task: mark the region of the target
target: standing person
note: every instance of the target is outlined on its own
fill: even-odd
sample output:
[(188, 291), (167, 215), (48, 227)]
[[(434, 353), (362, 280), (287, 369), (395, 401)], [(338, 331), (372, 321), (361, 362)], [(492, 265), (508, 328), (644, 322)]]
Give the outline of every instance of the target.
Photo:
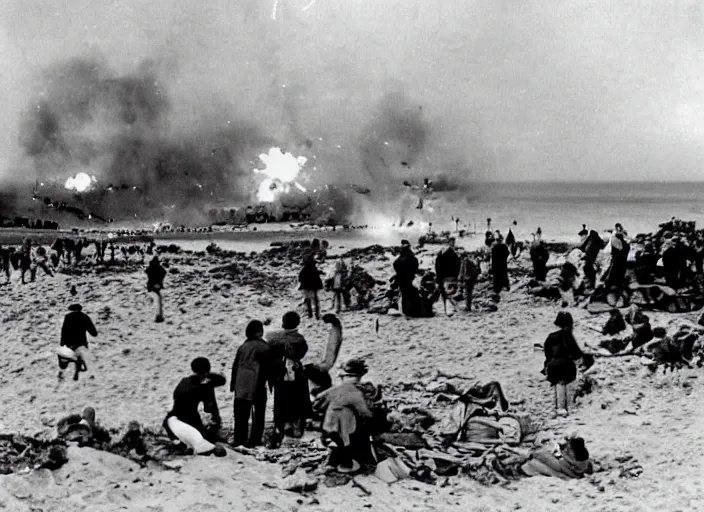
[(540, 282), (544, 282), (547, 275), (547, 265), (549, 258), (549, 252), (543, 242), (533, 233), (534, 238), (531, 244), (530, 251), (530, 255), (533, 266), (533, 273), (536, 280)]
[(505, 287), (508, 291), (510, 288), (507, 265), (507, 260), (509, 255), (509, 251), (507, 247), (503, 242), (500, 233), (497, 232), (497, 236), (491, 250), (491, 254), (493, 281), (493, 287), (495, 294), (499, 294)]
[(163, 311), (163, 307), (161, 291), (163, 288), (163, 281), (166, 275), (166, 271), (159, 261), (158, 257), (154, 256), (150, 262), (145, 272), (148, 278), (147, 289), (150, 294), (152, 292), (156, 294), (158, 310), (155, 321), (158, 323), (164, 322)]
[(333, 301), (334, 308), (336, 315), (341, 313), (343, 301), (348, 310), (350, 306), (350, 295), (348, 290), (349, 284), (349, 270), (343, 259), (338, 259), (335, 264), (334, 270), (332, 276), (332, 289), (334, 294)]
[(611, 239), (611, 263), (605, 279), (607, 288), (615, 288), (619, 289), (623, 288), (625, 276), (627, 268), (627, 260), (630, 249), (630, 245), (626, 242), (622, 228), (615, 232)]
[(30, 238), (26, 238), (23, 240), (20, 257), (20, 262), (21, 278), (22, 284), (26, 284), (25, 275), (29, 270), (30, 274), (31, 281), (34, 281), (34, 277), (31, 272), (32, 268), (32, 242)]
[(74, 240), (70, 238), (65, 238), (63, 241), (63, 247), (64, 261), (66, 265), (71, 265), (72, 257), (75, 250), (75, 245), (76, 245)]
[(303, 367), (301, 361), (308, 351), (308, 346), (305, 337), (297, 331), (301, 317), (295, 312), (291, 311), (284, 314), (282, 320), (282, 329), (268, 334), (266, 340), (272, 348), (276, 366), (275, 373), (274, 396), (274, 421), (278, 439), (285, 435), (298, 438), (302, 436), (305, 423), (310, 411), (310, 401), (307, 381), (303, 373)]
[(548, 335), (544, 345), (545, 362), (543, 372), (552, 386), (554, 386), (556, 414), (561, 415), (567, 415), (569, 399), (567, 386), (576, 379), (576, 366), (575, 361), (581, 359), (584, 354), (573, 337), (573, 319), (570, 313), (565, 311), (560, 311), (554, 323), (560, 329)]
[(53, 251), (52, 258), (54, 265), (54, 267), (58, 267), (59, 262), (62, 260), (64, 253), (64, 243), (62, 238), (58, 237), (54, 242), (51, 247), (52, 251)]
[(510, 227), (505, 242), (510, 251), (511, 256), (515, 258), (516, 256), (517, 249), (515, 236), (513, 233), (511, 228)]
[(300, 290), (302, 291), (307, 311), (308, 318), (312, 318), (314, 309), (316, 320), (319, 320), (320, 310), (318, 292), (324, 287), (313, 256), (307, 256), (299, 275)]
[(393, 267), (396, 275), (395, 279), (401, 295), (401, 308), (403, 313), (408, 316), (413, 316), (415, 308), (414, 306), (417, 301), (417, 292), (413, 285), (413, 281), (419, 270), (419, 264), (418, 260), (412, 251), (410, 243), (406, 240), (402, 240), (400, 254), (393, 263)]
[(449, 300), (454, 309), (458, 309), (453, 297), (457, 291), (457, 280), (461, 264), (460, 259), (455, 250), (455, 238), (452, 237), (448, 239), (448, 245), (438, 253), (435, 262), (436, 279), (440, 290), (445, 314), (447, 315), (447, 301)]
[(78, 381), (80, 371), (87, 371), (86, 356), (88, 345), (86, 333), (95, 338), (98, 333), (92, 321), (88, 315), (82, 312), (82, 306), (79, 304), (72, 304), (69, 308), (69, 313), (65, 315), (61, 331), (60, 347), (66, 347), (59, 350), (59, 368), (60, 366), (59, 378), (63, 379), (63, 371), (71, 361), (75, 363), (75, 372), (72, 380)]
[(583, 269), (585, 278), (588, 284), (591, 289), (595, 288), (596, 284), (596, 271), (594, 266), (599, 253), (603, 249), (604, 245), (603, 241), (597, 232), (594, 230), (587, 231), (586, 225), (583, 225), (583, 229), (579, 233), (581, 240), (581, 244), (579, 248), (584, 254), (584, 267)]
[[(246, 332), (246, 341), (238, 348), (233, 365), (229, 391), (234, 392), (234, 446), (240, 446), (255, 447), (261, 445), (265, 424), (265, 419), (267, 396), (267, 382), (273, 385), (274, 352), (271, 346), (263, 340), (264, 330), (262, 322), (254, 320), (247, 325)], [(250, 415), (252, 418), (252, 425), (250, 431), (249, 426)]]
[(473, 290), (476, 283), (481, 272), (479, 266), (470, 253), (463, 253), (461, 260), (461, 264), (458, 279), (461, 286), (462, 284), (465, 298), (466, 311), (471, 311), (472, 300), (473, 296)]
[(10, 277), (11, 273), (10, 266), (10, 248), (4, 247), (0, 245), (0, 273), (5, 274), (6, 278), (6, 284), (10, 282)]
[[(223, 456), (227, 453), (222, 447), (215, 444), (215, 438), (213, 432), (219, 429), (221, 421), (214, 388), (225, 385), (226, 380), (223, 375), (212, 373), (209, 359), (202, 357), (198, 357), (191, 362), (192, 375), (181, 380), (173, 392), (173, 406), (163, 422), (163, 426), (170, 438), (179, 440), (193, 450), (194, 454)], [(212, 427), (207, 429), (202, 421), (198, 408), (201, 403), (205, 412), (210, 414), (212, 419)]]

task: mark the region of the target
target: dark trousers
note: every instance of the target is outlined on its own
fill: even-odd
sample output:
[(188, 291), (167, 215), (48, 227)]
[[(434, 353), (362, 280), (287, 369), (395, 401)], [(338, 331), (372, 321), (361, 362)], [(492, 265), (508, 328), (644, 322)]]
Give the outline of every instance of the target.
[(596, 283), (596, 271), (594, 267), (594, 262), (589, 260), (585, 260), (583, 269), (585, 278), (589, 284), (591, 288), (594, 288)]
[[(249, 447), (258, 446), (262, 444), (262, 438), (264, 431), (266, 406), (267, 398), (265, 396), (254, 401), (236, 398), (234, 400), (234, 445), (245, 445)], [(250, 417), (252, 417), (252, 426), (250, 431), (249, 424)]]
[(464, 292), (466, 308), (467, 312), (471, 310), (472, 301), (473, 297), (473, 289), (475, 285), (475, 281), (465, 281), (464, 286)]
[(547, 273), (547, 269), (546, 264), (542, 262), (534, 262), (533, 265), (534, 272), (534, 276), (536, 280), (541, 282), (545, 281)]

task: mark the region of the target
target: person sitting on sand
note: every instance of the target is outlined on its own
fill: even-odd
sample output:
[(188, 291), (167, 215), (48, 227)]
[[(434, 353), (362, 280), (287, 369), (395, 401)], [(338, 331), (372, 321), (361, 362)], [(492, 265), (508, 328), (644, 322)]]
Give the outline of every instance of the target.
[(96, 413), (94, 407), (85, 407), (81, 414), (72, 414), (64, 417), (59, 420), (56, 425), (57, 433), (58, 438), (70, 442), (76, 442), (81, 446), (89, 446), (96, 442), (110, 442), (110, 434), (96, 422)]
[[(272, 347), (263, 340), (264, 328), (261, 321), (255, 320), (249, 322), (246, 329), (246, 341), (238, 348), (232, 368), (230, 391), (234, 392), (234, 446), (245, 445), (249, 448), (261, 445), (264, 431), (267, 396), (267, 381), (273, 388), (274, 378), (274, 353)], [(252, 425), (250, 431), (249, 424), (250, 416), (252, 416)]]
[(366, 385), (360, 382), (368, 370), (365, 362), (359, 359), (351, 359), (341, 369), (339, 375), (341, 383), (318, 395), (313, 407), (325, 415), (322, 424), (323, 437), (324, 441), (331, 441), (335, 445), (331, 453), (328, 463), (342, 473), (351, 473), (360, 470), (360, 464), (375, 463), (370, 447), (370, 439), (366, 424), (374, 418)]
[(163, 288), (163, 282), (166, 275), (166, 271), (159, 261), (158, 257), (154, 256), (150, 262), (145, 272), (148, 278), (147, 285), (147, 291), (156, 295), (158, 310), (155, 321), (159, 323), (164, 321), (163, 312), (163, 306), (161, 292)]
[(438, 254), (435, 261), (435, 267), (436, 277), (442, 300), (445, 314), (447, 315), (447, 301), (450, 301), (455, 311), (457, 306), (454, 300), (454, 296), (457, 292), (457, 280), (460, 269), (461, 261), (455, 250), (455, 238), (449, 237), (447, 246), (442, 250)]
[(574, 361), (582, 358), (583, 353), (576, 342), (572, 333), (573, 329), (573, 319), (571, 313), (560, 310), (554, 323), (559, 329), (548, 336), (544, 344), (545, 359), (543, 372), (554, 389), (556, 414), (566, 416), (568, 412), (568, 391), (567, 386), (576, 379), (576, 366)]
[(298, 332), (301, 317), (295, 312), (291, 311), (284, 314), (282, 318), (282, 329), (266, 334), (266, 340), (272, 348), (277, 362), (274, 390), (274, 422), (278, 440), (284, 435), (298, 438), (302, 436), (306, 420), (310, 411), (310, 401), (307, 380), (303, 374), (303, 368), (301, 361), (308, 351), (308, 345), (305, 337)]
[(44, 270), (45, 274), (53, 277), (54, 275), (49, 265), (46, 249), (42, 246), (38, 246), (35, 251), (35, 256), (33, 260), (30, 268), (31, 274), (31, 280), (34, 281), (36, 276), (36, 271), (38, 267)]
[(60, 348), (58, 353), (59, 365), (60, 369), (59, 374), (59, 379), (63, 379), (63, 371), (72, 361), (75, 365), (75, 369), (73, 380), (77, 381), (79, 377), (79, 373), (87, 371), (87, 365), (86, 360), (88, 345), (86, 333), (96, 338), (98, 333), (92, 321), (88, 315), (82, 312), (82, 306), (79, 304), (72, 304), (69, 308), (69, 313), (65, 315), (61, 332)]
[(508, 274), (507, 261), (510, 253), (507, 247), (503, 242), (500, 233), (497, 232), (497, 236), (491, 249), (491, 261), (494, 293), (498, 295), (503, 289), (509, 290), (510, 286)]
[(471, 254), (465, 252), (462, 256), (458, 280), (463, 289), (465, 301), (465, 307), (466, 311), (471, 311), (474, 287), (481, 272), (479, 264), (477, 262)]
[(586, 475), (591, 474), (593, 470), (589, 453), (585, 445), (584, 438), (573, 436), (559, 444), (559, 456), (556, 456), (552, 448), (541, 448), (531, 454), (526, 462), (521, 465), (521, 472), (527, 476), (551, 476), (563, 479), (579, 479)]
[(299, 281), (300, 285), (299, 289), (302, 291), (308, 317), (313, 318), (313, 309), (315, 312), (315, 317), (318, 321), (320, 314), (320, 310), (318, 293), (323, 288), (323, 284), (320, 275), (319, 271), (312, 256), (307, 256), (304, 261), (303, 266), (299, 274)]
[[(219, 411), (215, 395), (215, 387), (225, 386), (226, 378), (219, 374), (211, 373), (211, 366), (209, 360), (203, 357), (198, 357), (191, 362), (191, 368), (193, 375), (183, 378), (174, 390), (173, 397), (174, 402), (172, 410), (168, 413), (164, 421), (163, 426), (170, 438), (179, 440), (193, 450), (194, 454), (223, 456), (226, 454), (224, 448), (215, 444), (212, 432), (219, 429), (221, 422)], [(204, 411), (211, 414), (211, 428), (206, 429), (202, 421), (198, 408), (202, 402)]]

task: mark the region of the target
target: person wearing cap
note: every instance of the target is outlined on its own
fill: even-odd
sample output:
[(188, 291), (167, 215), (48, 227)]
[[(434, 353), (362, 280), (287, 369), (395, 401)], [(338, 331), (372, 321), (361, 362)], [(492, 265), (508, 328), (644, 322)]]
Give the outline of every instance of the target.
[[(221, 420), (215, 394), (215, 388), (226, 384), (226, 378), (222, 375), (211, 372), (211, 366), (209, 360), (203, 357), (197, 357), (191, 363), (192, 375), (181, 380), (173, 392), (173, 406), (163, 422), (163, 426), (170, 438), (177, 439), (193, 450), (194, 454), (201, 455), (215, 454), (217, 456), (225, 455), (224, 449), (214, 444), (214, 431), (218, 430), (221, 424)], [(204, 412), (211, 414), (212, 419), (210, 428), (206, 428), (202, 421), (198, 408), (202, 402)]]
[(308, 352), (308, 345), (306, 339), (298, 330), (300, 322), (300, 317), (297, 312), (289, 311), (282, 316), (282, 329), (268, 333), (265, 338), (267, 342), (272, 349), (275, 361), (274, 408), (274, 422), (278, 439), (285, 435), (300, 438), (303, 434), (306, 419), (310, 412), (310, 401), (308, 384), (303, 372), (302, 360)]
[[(258, 320), (251, 320), (247, 326), (246, 331), (246, 341), (238, 348), (232, 368), (230, 391), (234, 393), (234, 446), (245, 445), (249, 447), (253, 447), (261, 445), (265, 424), (265, 417), (267, 397), (267, 381), (273, 388), (274, 374), (274, 357), (273, 348), (263, 340), (264, 330), (262, 322)], [(250, 416), (252, 416), (251, 432), (249, 426)]]
[(365, 423), (373, 419), (373, 414), (368, 400), (363, 390), (361, 379), (368, 371), (366, 363), (360, 359), (351, 359), (342, 366), (339, 373), (341, 383), (318, 395), (314, 403), (314, 409), (325, 413), (322, 424), (323, 438), (335, 444), (330, 456), (329, 465), (337, 467), (338, 472), (348, 473), (357, 471), (360, 467), (360, 463), (370, 462), (369, 436), (365, 428)]
[(406, 240), (402, 240), (401, 245), (400, 254), (393, 263), (393, 267), (395, 272), (395, 280), (401, 295), (401, 310), (406, 315), (411, 317), (414, 313), (414, 303), (417, 302), (417, 290), (413, 287), (413, 282), (419, 270), (419, 264), (418, 260), (411, 249), (410, 243)]
[(78, 380), (80, 372), (88, 371), (86, 362), (88, 345), (86, 333), (95, 338), (98, 334), (92, 321), (88, 315), (82, 312), (82, 306), (79, 304), (73, 304), (69, 306), (69, 313), (65, 315), (61, 331), (60, 347), (58, 351), (59, 369), (59, 379), (63, 379), (63, 371), (68, 367), (69, 363), (75, 363), (75, 369), (73, 380)]
[(498, 295), (503, 289), (509, 290), (510, 286), (508, 274), (507, 261), (510, 254), (508, 247), (503, 242), (500, 232), (497, 230), (497, 236), (491, 249), (491, 264), (493, 280), (493, 285), (494, 293)]
[(544, 344), (545, 359), (543, 372), (554, 389), (556, 413), (560, 415), (567, 415), (569, 403), (567, 385), (576, 380), (576, 366), (575, 361), (581, 359), (584, 355), (573, 336), (573, 319), (571, 313), (560, 310), (554, 323), (560, 329), (549, 334)]
[(147, 285), (147, 291), (156, 295), (158, 310), (156, 317), (156, 322), (159, 323), (164, 321), (163, 312), (163, 307), (161, 291), (164, 285), (163, 283), (166, 275), (166, 270), (161, 264), (157, 256), (154, 256), (150, 262), (145, 272), (148, 278)]

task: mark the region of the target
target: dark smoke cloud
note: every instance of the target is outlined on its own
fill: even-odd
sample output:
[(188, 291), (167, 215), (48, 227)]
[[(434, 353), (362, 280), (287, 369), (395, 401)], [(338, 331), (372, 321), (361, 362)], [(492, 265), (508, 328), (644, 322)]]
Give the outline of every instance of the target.
[(81, 171), (97, 176), (99, 183), (95, 190), (80, 195), (81, 204), (104, 217), (129, 218), (156, 215), (187, 217), (183, 210), (202, 211), (207, 204), (222, 201), (245, 202), (251, 193), (251, 170), (244, 161), (251, 151), (270, 145), (274, 142), (260, 133), (259, 129), (245, 122), (233, 124), (203, 123), (196, 130), (182, 131), (170, 129), (171, 102), (166, 85), (159, 77), (157, 65), (151, 61), (144, 61), (132, 75), (118, 76), (102, 63), (94, 60), (76, 59), (53, 66), (42, 75), (44, 86), (23, 121), (20, 141), (26, 154), (33, 161), (39, 179), (56, 179), (60, 185), (69, 176)]

